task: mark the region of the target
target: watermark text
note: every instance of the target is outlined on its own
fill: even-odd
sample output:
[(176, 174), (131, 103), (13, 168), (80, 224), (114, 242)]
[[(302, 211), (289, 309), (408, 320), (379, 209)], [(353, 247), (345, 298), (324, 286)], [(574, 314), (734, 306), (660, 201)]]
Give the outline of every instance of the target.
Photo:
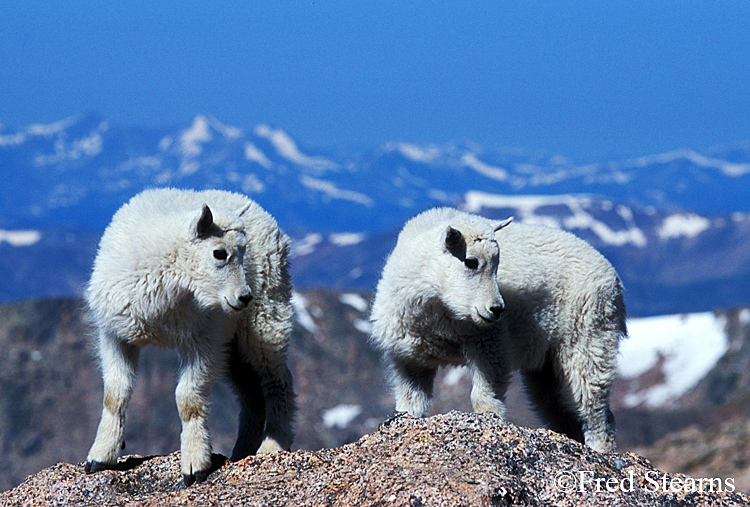
[(736, 488), (734, 478), (710, 478), (670, 477), (658, 471), (648, 469), (643, 477), (638, 476), (631, 470), (627, 475), (619, 477), (610, 476), (606, 477), (599, 476), (593, 471), (579, 470), (581, 471), (564, 471), (557, 474), (554, 479), (554, 486), (557, 490), (566, 492), (623, 493), (645, 490), (654, 493), (710, 493), (735, 492)]

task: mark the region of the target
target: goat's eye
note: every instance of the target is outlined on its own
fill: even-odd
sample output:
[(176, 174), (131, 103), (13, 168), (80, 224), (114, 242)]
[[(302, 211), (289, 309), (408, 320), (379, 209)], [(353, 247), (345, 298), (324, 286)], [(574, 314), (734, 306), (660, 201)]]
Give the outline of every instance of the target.
[(227, 259), (228, 258), (228, 254), (226, 250), (222, 249), (218, 249), (213, 251), (213, 255), (215, 259), (220, 260), (222, 261)]
[(478, 269), (479, 263), (477, 258), (470, 257), (472, 258), (467, 258), (464, 262), (467, 268), (474, 270)]

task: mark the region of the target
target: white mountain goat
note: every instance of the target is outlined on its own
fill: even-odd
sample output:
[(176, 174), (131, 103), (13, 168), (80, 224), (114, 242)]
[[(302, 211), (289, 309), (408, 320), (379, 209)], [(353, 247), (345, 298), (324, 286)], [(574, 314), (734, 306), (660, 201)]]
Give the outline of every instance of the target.
[(120, 450), (123, 446), (125, 411), (134, 388), (139, 350), (148, 343), (178, 349), (182, 364), (175, 396), (182, 424), (181, 445), (181, 470), (187, 485), (205, 480), (211, 468), (211, 446), (207, 423), (207, 399), (214, 380), (228, 378), (238, 395), (241, 407), (238, 436), (231, 458), (237, 460), (255, 452), (289, 450), (293, 437), (291, 425), (295, 408), (291, 375), (285, 363), (292, 323), (291, 286), (287, 260), (290, 242), (270, 215), (244, 195), (221, 191), (184, 191), (171, 188), (142, 191), (118, 211), (102, 237), (86, 297), (92, 319), (98, 331), (98, 349), (104, 380), (103, 410), (96, 437), (87, 457), (87, 473), (114, 467)]
[(615, 370), (615, 360), (620, 340), (626, 336), (625, 313), (622, 284), (612, 266), (586, 242), (561, 230), (506, 222), (492, 223), (483, 218), (446, 207), (423, 212), (406, 223), (383, 270), (372, 309), (373, 341), (383, 352), (391, 371), (397, 410), (420, 418), (427, 412), (438, 366), (469, 364), (473, 373), (472, 404), (476, 412), (490, 411), (505, 416), (504, 398), (512, 371), (520, 370), (527, 391), (541, 416), (552, 428), (605, 453), (615, 449), (614, 419), (608, 401)]

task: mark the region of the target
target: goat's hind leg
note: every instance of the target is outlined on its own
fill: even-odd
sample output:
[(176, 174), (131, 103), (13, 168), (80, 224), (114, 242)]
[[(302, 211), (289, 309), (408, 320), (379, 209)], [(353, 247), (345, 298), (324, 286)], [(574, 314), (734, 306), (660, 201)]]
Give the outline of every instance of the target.
[(391, 376), (391, 383), (393, 387), (396, 401), (396, 412), (404, 412), (414, 417), (423, 417), (427, 414), (432, 398), (434, 381), (437, 371), (437, 367), (430, 367), (392, 357), (385, 359), (390, 363), (389, 367)]
[(95, 440), (88, 454), (85, 466), (85, 472), (90, 473), (114, 467), (120, 450), (124, 447), (124, 430), (125, 412), (133, 391), (139, 354), (139, 348), (101, 331), (99, 339), (99, 352), (102, 369), (104, 385), (103, 406), (102, 413)]
[(277, 452), (284, 450), (290, 450), (294, 437), (292, 425), (296, 408), (291, 371), (284, 365), (277, 375), (264, 377), (261, 382), (263, 394), (265, 401), (265, 429), (262, 442), (257, 453)]
[(526, 393), (530, 399), (537, 413), (551, 430), (565, 435), (584, 444), (582, 423), (578, 415), (570, 388), (555, 370), (554, 361), (549, 357), (539, 370), (521, 372)]
[[(602, 379), (597, 379), (594, 371), (580, 371), (574, 367), (565, 368), (556, 365), (550, 357), (539, 371), (522, 371), (524, 383), (528, 394), (536, 406), (538, 414), (548, 423), (550, 429), (564, 434), (600, 452), (613, 452), (615, 447), (615, 424), (614, 417), (609, 407), (608, 398), (610, 382), (602, 375)], [(576, 364), (586, 364), (580, 361)]]
[(237, 395), (240, 406), (239, 422), (237, 439), (230, 460), (235, 461), (256, 453), (262, 442), (265, 425), (266, 413), (265, 400), (262, 389), (261, 378), (250, 363), (243, 361), (240, 354), (235, 339), (230, 350), (228, 374), (230, 383)]

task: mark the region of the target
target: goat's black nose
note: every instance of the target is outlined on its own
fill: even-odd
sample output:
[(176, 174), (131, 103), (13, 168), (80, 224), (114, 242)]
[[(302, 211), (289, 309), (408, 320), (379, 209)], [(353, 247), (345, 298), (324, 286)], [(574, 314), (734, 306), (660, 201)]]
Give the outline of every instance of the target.
[(506, 308), (502, 305), (496, 305), (498, 306), (494, 306), (490, 307), (490, 310), (495, 318), (499, 319), (500, 315), (505, 309)]
[(246, 307), (249, 305), (253, 298), (252, 294), (249, 293), (238, 297), (239, 301)]

